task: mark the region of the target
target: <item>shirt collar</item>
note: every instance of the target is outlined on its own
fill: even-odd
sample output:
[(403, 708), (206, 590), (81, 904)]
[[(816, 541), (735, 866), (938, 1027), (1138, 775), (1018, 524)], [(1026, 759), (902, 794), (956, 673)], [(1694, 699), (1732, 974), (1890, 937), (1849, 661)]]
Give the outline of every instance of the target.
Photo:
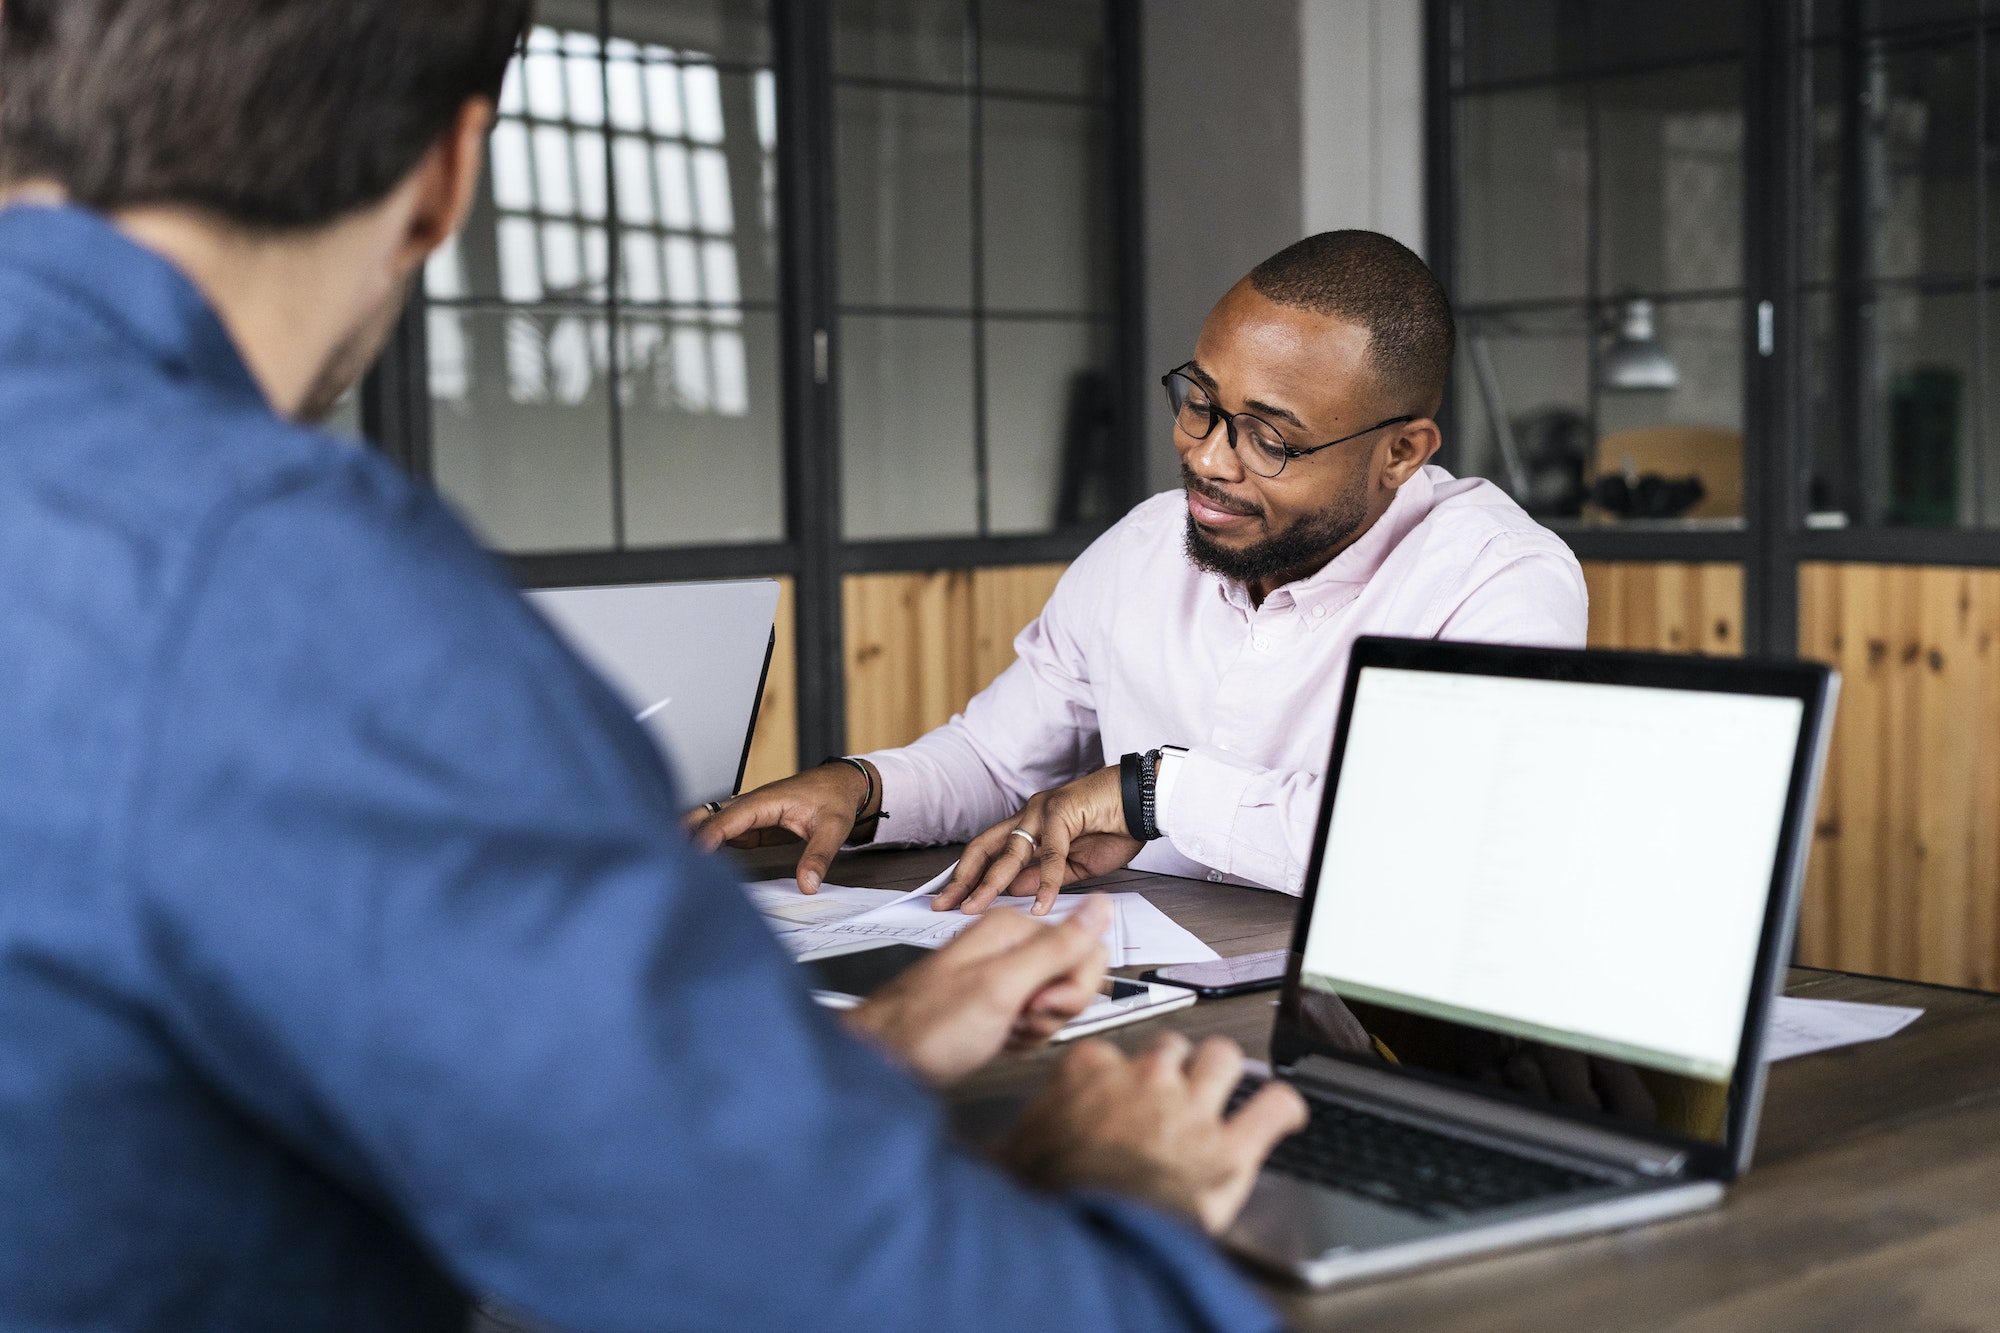
[[(1333, 606), (1353, 598), (1374, 576), (1403, 539), (1427, 516), (1432, 506), (1435, 482), (1428, 467), (1419, 469), (1392, 497), (1391, 503), (1376, 522), (1312, 576), (1276, 588), (1265, 601), (1265, 606), (1293, 604), (1305, 610), (1320, 605)], [(1233, 581), (1215, 576), (1225, 599), (1248, 612), (1249, 604), (1247, 589)]]
[[(213, 389), (266, 401), (216, 312), (192, 281), (164, 257), (123, 235), (102, 215), (80, 207), (16, 204), (0, 210), (0, 270), (12, 270), (93, 319), (110, 337), (129, 343), (171, 377), (200, 382)], [(48, 312), (22, 301), (0, 313), (0, 335), (24, 324), (45, 325)]]

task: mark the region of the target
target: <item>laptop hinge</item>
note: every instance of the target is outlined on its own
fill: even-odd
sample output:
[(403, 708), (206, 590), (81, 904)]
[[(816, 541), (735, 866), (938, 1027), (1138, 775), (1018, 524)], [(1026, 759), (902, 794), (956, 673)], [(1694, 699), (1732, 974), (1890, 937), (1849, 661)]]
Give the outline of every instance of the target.
[(1490, 1135), (1497, 1139), (1626, 1169), (1654, 1179), (1680, 1176), (1688, 1166), (1688, 1153), (1677, 1148), (1482, 1097), (1400, 1074), (1309, 1054), (1285, 1072), (1296, 1082), (1330, 1092), (1343, 1100), (1371, 1102), (1386, 1110)]

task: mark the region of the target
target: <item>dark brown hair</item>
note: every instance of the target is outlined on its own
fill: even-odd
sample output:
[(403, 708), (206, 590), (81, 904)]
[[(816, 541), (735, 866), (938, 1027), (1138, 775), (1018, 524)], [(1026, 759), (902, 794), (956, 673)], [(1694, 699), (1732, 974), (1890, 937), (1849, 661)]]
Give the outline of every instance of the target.
[(1324, 232), (1298, 241), (1257, 266), (1248, 277), (1254, 289), (1272, 301), (1361, 325), (1370, 332), (1370, 359), (1384, 395), (1382, 411), (1434, 415), (1441, 404), (1455, 348), (1455, 324), (1448, 298), (1433, 274), (1416, 254), (1388, 236), (1363, 229)]
[(469, 97), (495, 97), (528, 17), (530, 0), (0, 0), (0, 181), (49, 178), (79, 203), (101, 210), (166, 203), (204, 207), (244, 226), (283, 229), (317, 226), (384, 198), (441, 136)]

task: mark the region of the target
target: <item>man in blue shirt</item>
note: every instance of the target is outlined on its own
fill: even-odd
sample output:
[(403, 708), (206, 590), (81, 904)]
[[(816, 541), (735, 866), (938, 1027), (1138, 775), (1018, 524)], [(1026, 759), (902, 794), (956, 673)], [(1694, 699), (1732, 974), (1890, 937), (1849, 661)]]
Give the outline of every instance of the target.
[(1228, 1222), (1270, 1144), (1302, 1119), (1295, 1095), (1275, 1086), (1225, 1120), (1238, 1053), (1171, 1040), (1136, 1060), (1097, 1044), (1074, 1053), (998, 1155), (1011, 1174), (953, 1145), (930, 1094), (1015, 1038), (1044, 1036), (1102, 975), (1091, 923), (1052, 929), (1010, 917), (981, 925), (843, 1027), (815, 1007), (721, 865), (693, 854), (674, 824), (681, 801), (643, 733), (531, 613), (438, 501), (374, 457), (307, 428), (374, 357), (423, 258), (463, 220), (499, 75), (524, 21), (517, 0), (5, 0), (0, 12), (0, 904), (0, 1329), (457, 1329), (476, 1290), (567, 1328), (1266, 1328), (1271, 1319), (1200, 1236)]

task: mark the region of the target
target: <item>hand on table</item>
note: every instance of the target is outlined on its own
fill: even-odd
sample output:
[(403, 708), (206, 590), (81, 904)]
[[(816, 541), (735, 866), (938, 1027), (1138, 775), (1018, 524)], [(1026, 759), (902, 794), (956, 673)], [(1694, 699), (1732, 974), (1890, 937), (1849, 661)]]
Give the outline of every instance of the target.
[(1030, 798), (1018, 814), (992, 826), (968, 842), (951, 879), (932, 902), (933, 910), (959, 909), (969, 914), (982, 913), (1001, 893), (1035, 897), (1032, 914), (1047, 914), (1063, 886), (1124, 867), (1144, 845), (1127, 833), (1119, 769), (1113, 766)]
[(1248, 1196), (1262, 1162), (1279, 1139), (1306, 1126), (1305, 1103), (1291, 1087), (1275, 1081), (1262, 1088), (1231, 1117), (1223, 1109), (1242, 1073), (1242, 1052), (1228, 1039), (1211, 1038), (1194, 1049), (1185, 1037), (1172, 1032), (1162, 1034), (1143, 1055), (1127, 1056), (1106, 1041), (1086, 1040), (1064, 1058), (1052, 1080), (1032, 1102), (997, 1151), (1000, 1163), (1025, 1182), (1048, 1189), (1101, 1188), (1125, 1194), (1193, 1220), (1216, 1235), (1232, 1222)]
[(1025, 1049), (1042, 1043), (1097, 998), (1107, 964), (1102, 938), (1114, 915), (1109, 899), (1088, 898), (1062, 923), (1036, 922), (1017, 912), (997, 912), (970, 927), (930, 957), (916, 963), (844, 1016), (851, 1030), (879, 1045), (903, 1066), (934, 1087), (945, 1087), (980, 1067), (1004, 1049)]
[[(806, 842), (795, 872), (802, 893), (816, 893), (834, 858), (857, 824), (881, 810), (881, 778), (870, 765), (874, 793), (870, 797), (870, 779), (849, 763), (829, 763), (758, 788), (727, 801), (716, 813), (700, 807), (685, 816), (685, 826), (700, 851), (711, 853), (725, 843), (744, 849), (797, 839)], [(866, 799), (869, 809), (860, 809)]]

